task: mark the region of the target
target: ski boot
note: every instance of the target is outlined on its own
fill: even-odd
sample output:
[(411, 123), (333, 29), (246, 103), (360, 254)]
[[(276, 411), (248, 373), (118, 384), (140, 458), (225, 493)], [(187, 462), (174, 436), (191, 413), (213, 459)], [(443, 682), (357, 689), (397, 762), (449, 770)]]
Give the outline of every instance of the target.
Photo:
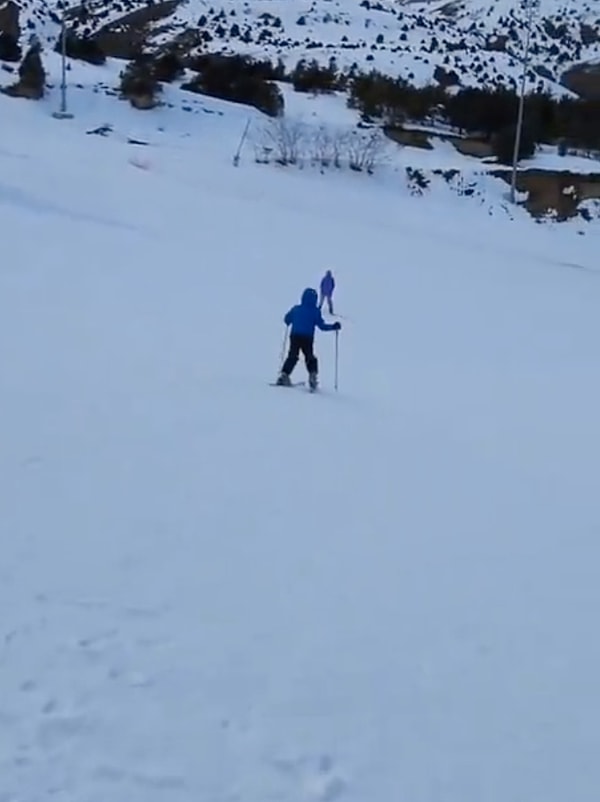
[(309, 386), (310, 390), (314, 392), (318, 389), (318, 375), (316, 372), (313, 372), (309, 373)]
[(291, 380), (288, 374), (281, 372), (276, 382), (277, 386), (283, 386), (287, 387), (291, 386)]

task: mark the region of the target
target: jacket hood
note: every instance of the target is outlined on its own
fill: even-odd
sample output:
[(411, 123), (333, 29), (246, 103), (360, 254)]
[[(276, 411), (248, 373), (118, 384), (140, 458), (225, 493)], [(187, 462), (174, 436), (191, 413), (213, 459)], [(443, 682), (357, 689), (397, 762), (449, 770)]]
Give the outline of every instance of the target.
[(317, 305), (318, 295), (315, 289), (311, 288), (306, 288), (303, 293), (301, 299), (301, 305), (309, 307), (316, 307)]

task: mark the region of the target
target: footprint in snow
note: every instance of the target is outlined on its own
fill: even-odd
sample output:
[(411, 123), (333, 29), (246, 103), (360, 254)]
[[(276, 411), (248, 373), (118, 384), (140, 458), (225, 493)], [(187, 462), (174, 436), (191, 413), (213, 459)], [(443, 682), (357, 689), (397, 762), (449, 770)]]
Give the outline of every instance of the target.
[(44, 749), (53, 749), (57, 747), (63, 746), (69, 742), (89, 736), (94, 730), (94, 724), (87, 716), (81, 715), (64, 715), (49, 717), (43, 720), (38, 727), (37, 742)]
[(99, 781), (111, 784), (118, 784), (129, 783), (147, 790), (169, 791), (173, 791), (185, 789), (186, 785), (185, 780), (181, 777), (177, 775), (157, 772), (151, 773), (146, 773), (131, 771), (114, 766), (106, 765), (101, 765), (94, 772), (94, 778)]
[(337, 770), (335, 762), (330, 755), (324, 754), (314, 758), (284, 759), (276, 759), (272, 761), (273, 765), (280, 773), (289, 777), (301, 789), (304, 799), (316, 802), (333, 802), (341, 797), (347, 788), (347, 783), (341, 773)]

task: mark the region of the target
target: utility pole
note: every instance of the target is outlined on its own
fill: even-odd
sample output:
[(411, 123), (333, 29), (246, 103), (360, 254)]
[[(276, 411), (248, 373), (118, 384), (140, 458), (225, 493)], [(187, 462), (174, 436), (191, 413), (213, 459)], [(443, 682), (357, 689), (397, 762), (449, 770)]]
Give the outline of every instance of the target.
[(67, 31), (66, 22), (66, 0), (62, 0), (61, 35), (61, 99), (60, 110), (52, 115), (57, 119), (71, 119), (73, 115), (67, 111), (67, 92), (66, 69), (66, 43), (67, 39), (66, 35)]
[(539, 0), (526, 0), (525, 11), (526, 9), (526, 36), (520, 92), (514, 146), (512, 168), (510, 198), (511, 203), (516, 204), (516, 197), (517, 171), (522, 133), (524, 114), (524, 105), (527, 75), (530, 61), (530, 50), (533, 16), (539, 5)]

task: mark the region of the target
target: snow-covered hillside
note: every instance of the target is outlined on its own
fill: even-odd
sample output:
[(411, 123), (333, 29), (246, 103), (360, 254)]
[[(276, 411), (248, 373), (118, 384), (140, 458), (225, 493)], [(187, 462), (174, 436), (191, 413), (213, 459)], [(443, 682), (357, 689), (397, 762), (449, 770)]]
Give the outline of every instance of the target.
[[(408, 2), (400, 3), (393, 0), (312, 0), (306, 3), (276, 0), (224, 0), (214, 3), (204, 0), (154, 3), (143, 0), (123, 0), (115, 4), (98, 0), (68, 9), (68, 27), (82, 36), (97, 36), (112, 56), (130, 52), (132, 41), (144, 42), (146, 48), (163, 48), (177, 42), (189, 55), (207, 51), (243, 53), (293, 67), (300, 59), (309, 58), (327, 64), (332, 57), (340, 68), (375, 69), (405, 78), (418, 85), (449, 77), (464, 86), (516, 86), (523, 59), (527, 12), (524, 0), (516, 3), (499, 0)], [(596, 2), (574, 3), (563, 0), (544, 0), (534, 15), (531, 69), (527, 80), (530, 91), (540, 88), (561, 94), (569, 93), (559, 82), (572, 67), (600, 59), (600, 21)], [(33, 31), (49, 44), (56, 44), (60, 28), (58, 7), (43, 0), (22, 0), (20, 7), (20, 36), (25, 42)]]
[[(168, 105), (143, 115), (99, 93), (72, 91), (73, 121), (54, 121), (49, 114), (56, 96), (32, 105), (1, 97), (0, 202), (5, 248), (0, 266), (0, 444), (0, 798), (5, 802), (199, 802), (432, 802), (596, 802), (599, 784), (600, 645), (596, 633), (600, 430), (597, 406), (600, 285), (597, 230), (536, 225), (521, 211), (513, 221), (438, 195), (416, 201), (391, 176), (262, 168), (244, 151), (237, 170), (231, 162), (248, 110), (207, 99), (190, 99), (187, 112), (168, 88)], [(283, 336), (282, 315), (328, 266), (335, 271), (341, 322), (339, 392), (333, 392), (334, 336), (319, 335), (322, 394), (271, 388)], [(113, 126), (111, 136), (85, 135), (104, 124)]]

